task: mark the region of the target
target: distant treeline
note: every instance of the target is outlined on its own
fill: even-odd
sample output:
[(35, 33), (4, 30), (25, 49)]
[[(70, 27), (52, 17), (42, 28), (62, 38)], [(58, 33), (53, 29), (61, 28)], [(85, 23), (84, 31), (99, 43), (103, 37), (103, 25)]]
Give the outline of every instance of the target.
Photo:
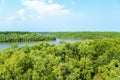
[(96, 39), (109, 38), (120, 38), (120, 32), (52, 32), (51, 34), (59, 38), (72, 39)]
[(46, 34), (47, 35), (39, 33), (25, 32), (0, 32), (0, 42), (19, 42), (32, 41), (42, 41), (55, 40), (56, 38), (50, 35)]

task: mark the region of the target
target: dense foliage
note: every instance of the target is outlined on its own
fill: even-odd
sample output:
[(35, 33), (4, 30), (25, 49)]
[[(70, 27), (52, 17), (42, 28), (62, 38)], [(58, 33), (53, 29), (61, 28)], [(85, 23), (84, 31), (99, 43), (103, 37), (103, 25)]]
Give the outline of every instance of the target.
[(45, 43), (41, 43), (37, 45), (34, 45), (30, 47), (29, 46), (25, 46), (20, 48), (7, 49), (3, 49), (0, 53), (0, 80), (120, 80), (120, 39), (102, 39), (100, 40), (90, 40), (83, 42), (67, 43), (63, 42), (57, 45), (52, 45)]
[(48, 35), (38, 33), (24, 32), (0, 32), (0, 42), (19, 42), (32, 41), (44, 41), (42, 40), (46, 41), (51, 40), (55, 40), (55, 37)]
[(51, 33), (51, 34), (59, 38), (62, 38), (67, 39), (65, 38), (70, 39), (96, 39), (109, 38), (120, 38), (120, 32), (55, 32)]

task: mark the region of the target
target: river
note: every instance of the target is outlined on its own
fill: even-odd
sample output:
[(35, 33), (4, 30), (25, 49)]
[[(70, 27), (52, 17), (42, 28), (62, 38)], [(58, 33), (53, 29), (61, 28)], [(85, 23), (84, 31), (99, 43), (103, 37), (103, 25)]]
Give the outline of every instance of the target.
[[(37, 44), (41, 42), (46, 42), (50, 44), (58, 44), (62, 41), (67, 42), (77, 42), (81, 40), (66, 39), (58, 39), (58, 38), (54, 41), (46, 41), (32, 42), (20, 42), (16, 43), (18, 46), (19, 47), (21, 47), (27, 44), (29, 46), (31, 46)], [(0, 50), (4, 49), (5, 48), (10, 48), (11, 45), (16, 44), (14, 43), (0, 43)]]

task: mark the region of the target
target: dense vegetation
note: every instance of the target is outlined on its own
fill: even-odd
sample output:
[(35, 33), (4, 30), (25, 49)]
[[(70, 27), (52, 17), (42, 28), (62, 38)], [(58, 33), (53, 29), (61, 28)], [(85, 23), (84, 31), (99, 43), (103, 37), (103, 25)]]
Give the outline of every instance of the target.
[(120, 32), (55, 32), (51, 33), (51, 34), (59, 38), (70, 39), (96, 39), (109, 38), (120, 38)]
[(8, 49), (3, 49), (0, 53), (0, 80), (120, 80), (120, 39), (101, 39), (99, 40), (90, 40), (83, 42), (67, 43), (63, 42), (57, 45), (52, 45), (45, 43), (41, 43), (37, 45), (34, 45), (30, 47), (29, 46), (25, 46), (20, 48)]
[(19, 42), (32, 41), (42, 41), (55, 40), (56, 38), (52, 36), (43, 34), (41, 33), (42, 34), (38, 33), (24, 32), (0, 32), (0, 42)]

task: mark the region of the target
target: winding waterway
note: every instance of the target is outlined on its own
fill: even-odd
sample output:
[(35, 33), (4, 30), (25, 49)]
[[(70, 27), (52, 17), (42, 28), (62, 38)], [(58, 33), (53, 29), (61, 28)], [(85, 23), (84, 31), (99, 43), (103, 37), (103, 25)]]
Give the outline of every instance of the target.
[[(66, 39), (60, 39), (58, 38), (54, 41), (46, 41), (32, 42), (20, 42), (16, 43), (18, 46), (19, 47), (21, 47), (27, 44), (27, 45), (31, 46), (37, 44), (41, 42), (46, 42), (50, 44), (58, 44), (62, 41), (67, 42), (77, 42), (81, 40)], [(0, 43), (0, 50), (4, 49), (5, 48), (10, 48), (11, 45), (16, 44), (14, 43)]]

